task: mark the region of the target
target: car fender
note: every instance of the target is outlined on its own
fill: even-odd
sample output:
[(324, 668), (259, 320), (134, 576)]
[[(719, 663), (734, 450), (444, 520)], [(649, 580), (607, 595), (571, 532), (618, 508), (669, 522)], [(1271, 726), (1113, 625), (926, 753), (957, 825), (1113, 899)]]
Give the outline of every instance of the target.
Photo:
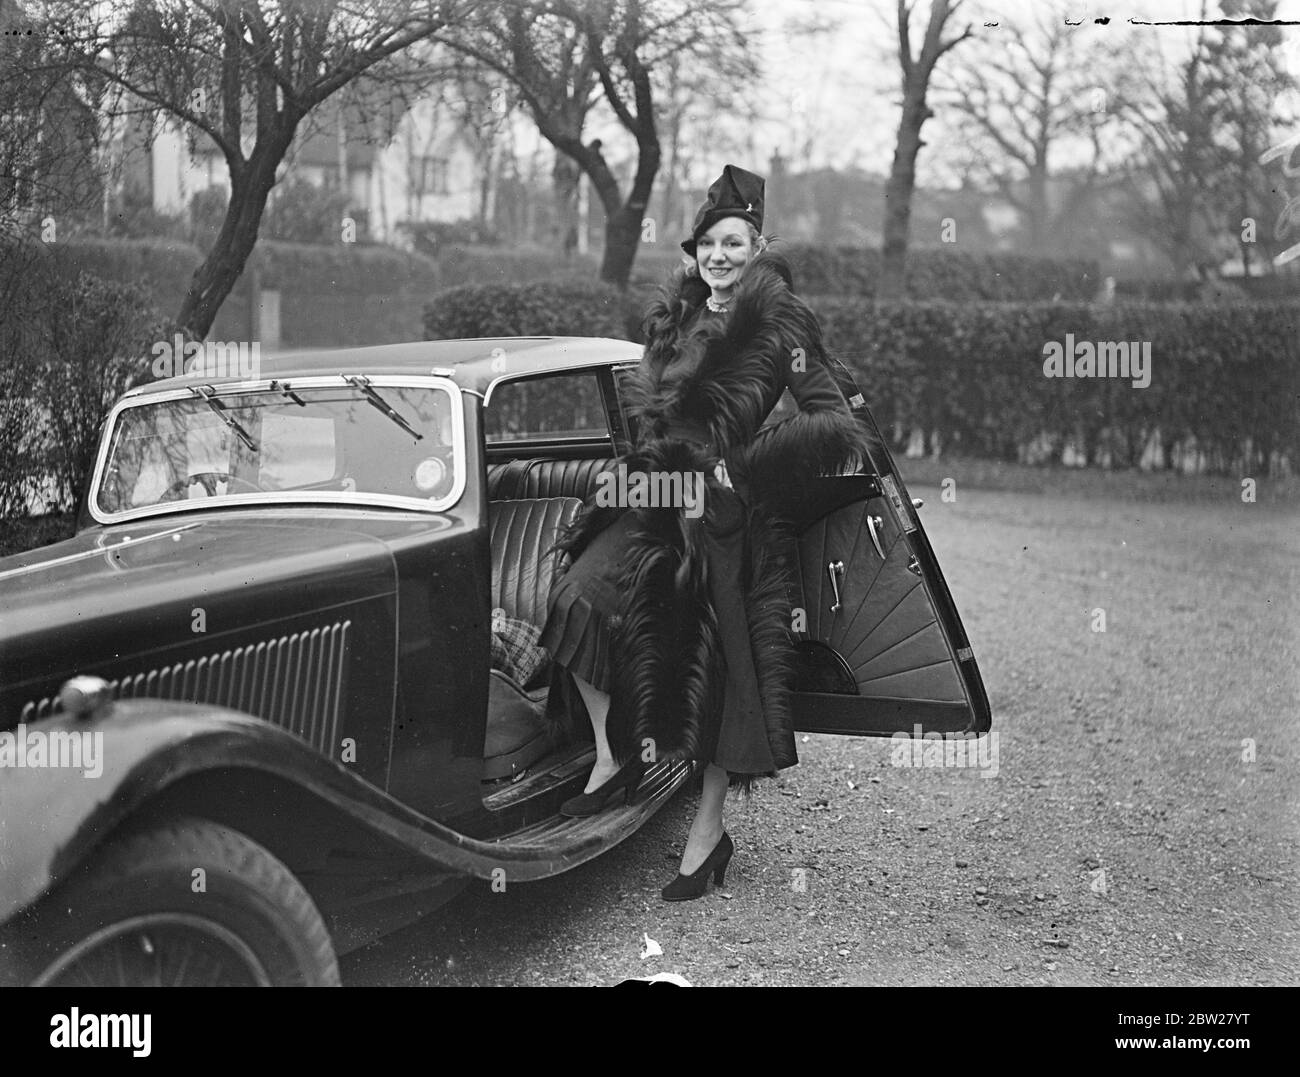
[[(0, 924), (30, 905), (87, 860), (103, 840), (150, 801), (180, 781), (205, 771), (238, 769), (255, 771), (284, 779), (325, 807), (342, 811), (356, 823), (397, 843), (433, 867), (487, 879), (503, 862), (488, 843), (477, 841), (412, 811), (283, 729), (257, 718), (218, 706), (151, 700), (130, 700), (106, 704), (88, 719), (61, 714), (7, 732), (32, 742), (34, 733), (49, 742), (49, 733), (70, 733), (99, 738), (93, 768), (12, 765), (0, 766)], [(545, 865), (524, 865), (513, 874), (516, 879), (550, 874)]]

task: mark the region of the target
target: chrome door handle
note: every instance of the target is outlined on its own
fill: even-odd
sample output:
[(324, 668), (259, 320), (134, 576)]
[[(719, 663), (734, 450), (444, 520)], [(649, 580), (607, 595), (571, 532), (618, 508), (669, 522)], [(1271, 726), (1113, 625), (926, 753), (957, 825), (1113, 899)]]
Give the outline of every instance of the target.
[(834, 602), (830, 607), (830, 612), (838, 612), (841, 607), (841, 600), (839, 582), (845, 573), (843, 561), (828, 562), (827, 569), (834, 597)]
[(868, 514), (865, 520), (873, 546), (883, 562), (887, 558), (880, 539), (879, 529), (883, 527), (883, 522), (881, 517)]

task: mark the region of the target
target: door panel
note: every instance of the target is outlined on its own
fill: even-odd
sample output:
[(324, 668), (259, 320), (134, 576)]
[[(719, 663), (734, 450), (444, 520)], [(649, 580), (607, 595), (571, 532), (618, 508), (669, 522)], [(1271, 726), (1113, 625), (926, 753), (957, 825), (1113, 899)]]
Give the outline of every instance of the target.
[(882, 448), (878, 476), (856, 475), (820, 479), (803, 497), (797, 556), (800, 591), (793, 604), (805, 613), (800, 649), (804, 664), (793, 700), (797, 730), (887, 737), (896, 732), (984, 732), (992, 722), (982, 681), (949, 591), (911, 501), (887, 451)]
[[(876, 498), (835, 511), (806, 532), (801, 541), (800, 559), (810, 638), (820, 639), (838, 652), (854, 675), (860, 696), (922, 698), (963, 703), (965, 697), (942, 630), (921, 578), (906, 568), (912, 554), (882, 499)], [(886, 556), (882, 561), (872, 543), (864, 517), (869, 514), (883, 521), (877, 528)], [(842, 562), (846, 569), (838, 584), (840, 609), (834, 612), (835, 588), (831, 585), (829, 566)]]

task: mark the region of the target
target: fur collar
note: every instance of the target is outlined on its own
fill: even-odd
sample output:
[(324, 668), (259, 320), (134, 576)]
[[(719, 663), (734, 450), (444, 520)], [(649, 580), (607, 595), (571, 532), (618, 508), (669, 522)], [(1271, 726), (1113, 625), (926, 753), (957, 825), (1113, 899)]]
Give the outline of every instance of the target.
[(784, 259), (769, 252), (752, 259), (737, 287), (725, 319), (699, 311), (710, 291), (699, 279), (679, 271), (649, 311), (645, 323), (647, 346), (631, 396), (642, 425), (642, 440), (665, 437), (672, 422), (684, 420), (708, 427), (716, 446), (734, 446), (749, 441), (784, 384), (780, 364), (794, 357), (797, 348), (818, 356), (824, 355), (820, 328), (809, 307), (789, 289), (790, 271)]

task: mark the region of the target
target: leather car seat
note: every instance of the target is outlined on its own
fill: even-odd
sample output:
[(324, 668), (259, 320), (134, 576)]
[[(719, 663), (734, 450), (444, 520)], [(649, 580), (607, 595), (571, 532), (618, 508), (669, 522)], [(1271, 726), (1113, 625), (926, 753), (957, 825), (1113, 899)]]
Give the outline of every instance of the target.
[(556, 560), (552, 548), (563, 528), (572, 522), (581, 506), (581, 501), (575, 497), (499, 500), (489, 502), (489, 523), (492, 575), (491, 599), (493, 609), (502, 609), (505, 616), (526, 620), (540, 627), (545, 622), (547, 601), (555, 574)]
[[(541, 626), (545, 621), (547, 601), (557, 565), (553, 547), (563, 527), (572, 522), (582, 504), (577, 497), (537, 499), (515, 499), (489, 502), (489, 527), (491, 558), (491, 600), (493, 610)], [(548, 752), (556, 741), (545, 720), (547, 686), (528, 690), (501, 670), (491, 669), (489, 680), (489, 708), (484, 753), (484, 781), (514, 776)]]
[(488, 466), (488, 495), (490, 499), (532, 499), (562, 497), (585, 498), (593, 491), (596, 477), (600, 472), (613, 469), (618, 461), (610, 458), (591, 458), (587, 459), (547, 459), (513, 460)]

